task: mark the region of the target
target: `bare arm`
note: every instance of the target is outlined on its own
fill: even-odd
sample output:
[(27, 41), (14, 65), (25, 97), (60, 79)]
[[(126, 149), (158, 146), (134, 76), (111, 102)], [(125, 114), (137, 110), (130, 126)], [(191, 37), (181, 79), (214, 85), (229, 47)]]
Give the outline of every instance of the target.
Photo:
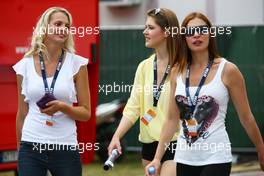
[(76, 82), (75, 80), (77, 94), (78, 106), (73, 106), (65, 105), (62, 109), (61, 111), (66, 114), (68, 115), (75, 120), (84, 121), (86, 121), (90, 119), (91, 115), (90, 95), (88, 76), (87, 66), (82, 66), (76, 76)]
[(128, 119), (129, 118), (123, 116), (117, 129), (115, 132), (114, 136), (112, 137), (115, 138), (121, 139), (133, 125), (135, 123), (132, 123), (132, 121)]
[(170, 81), (171, 88), (170, 92), (169, 107), (168, 111), (167, 116), (165, 119), (165, 121), (162, 128), (160, 138), (158, 147), (154, 158), (160, 161), (162, 158), (166, 150), (166, 144), (168, 144), (172, 138), (176, 131), (179, 127), (179, 112), (178, 107), (176, 104), (175, 100), (176, 80), (176, 74), (177, 70), (174, 68), (172, 71)]
[(169, 107), (168, 113), (162, 128), (159, 142), (154, 159), (146, 168), (145, 170), (147, 175), (148, 175), (148, 169), (150, 166), (154, 166), (156, 169), (157, 170), (159, 168), (160, 162), (166, 150), (166, 145), (169, 144), (169, 143), (176, 131), (179, 127), (179, 110), (177, 105), (175, 101), (175, 97), (176, 83), (177, 72), (178, 72), (176, 68), (173, 68), (171, 72), (170, 82), (171, 86), (170, 92)]
[(24, 95), (21, 94), (22, 86), (21, 87), (23, 78), (21, 75), (17, 75), (17, 81), (18, 99), (18, 108), (16, 116), (16, 128), (17, 146), (18, 150), (20, 146), (21, 137), (22, 133), (22, 129), (24, 122), (26, 116), (28, 112), (28, 105), (25, 101), (24, 103)]
[(122, 148), (121, 150), (120, 140), (134, 124), (132, 121), (127, 118), (128, 117), (123, 116), (116, 131), (115, 130), (114, 137), (113, 135), (110, 145), (109, 143), (108, 151), (109, 155), (110, 155), (113, 149), (117, 148), (119, 153), (122, 154)]
[(239, 116), (240, 121), (242, 125), (246, 131), (249, 137), (256, 147), (257, 150), (259, 155), (260, 163), (263, 171), (264, 167), (264, 146), (260, 131), (257, 125), (254, 117), (251, 111), (250, 106), (248, 100), (245, 83), (244, 79), (241, 73), (237, 67), (233, 64), (231, 63), (227, 63), (223, 74), (223, 81), (224, 83), (227, 87), (233, 103), (236, 109)]
[(131, 93), (125, 108), (124, 107), (123, 116), (119, 125), (108, 147), (108, 151), (109, 155), (110, 155), (113, 149), (117, 148), (119, 153), (122, 154), (122, 148), (121, 150), (120, 140), (134, 124), (137, 120), (140, 114), (140, 91), (138, 91), (138, 87), (141, 87), (143, 79), (141, 75), (143, 71), (142, 70), (142, 65), (140, 64), (137, 69), (135, 76), (133, 87)]
[(52, 101), (47, 104), (49, 107), (43, 110), (40, 111), (51, 115), (58, 111), (60, 111), (66, 114), (70, 117), (75, 120), (84, 121), (88, 121), (91, 116), (90, 94), (88, 78), (88, 75), (87, 66), (82, 66), (77, 74), (75, 78), (75, 83), (77, 94), (78, 106), (75, 106), (69, 105), (61, 101), (56, 100)]

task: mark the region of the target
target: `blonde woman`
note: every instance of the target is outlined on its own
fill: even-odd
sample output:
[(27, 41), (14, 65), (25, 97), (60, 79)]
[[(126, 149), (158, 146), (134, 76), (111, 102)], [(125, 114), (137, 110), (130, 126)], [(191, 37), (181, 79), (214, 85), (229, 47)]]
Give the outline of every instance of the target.
[[(46, 10), (42, 15), (36, 25), (34, 33), (32, 37), (31, 48), (19, 62), (13, 67), (17, 75), (18, 95), (18, 108), (16, 121), (17, 141), (19, 150), (18, 167), (20, 176), (45, 176), (48, 169), (55, 176), (82, 176), (82, 171), (80, 157), (77, 146), (78, 146), (75, 120), (86, 121), (90, 118), (90, 94), (89, 90), (87, 66), (88, 60), (80, 56), (74, 54), (74, 47), (73, 36), (68, 32), (72, 24), (72, 19), (71, 15), (66, 9), (58, 7), (53, 7)], [(78, 107), (72, 105), (78, 102)]]

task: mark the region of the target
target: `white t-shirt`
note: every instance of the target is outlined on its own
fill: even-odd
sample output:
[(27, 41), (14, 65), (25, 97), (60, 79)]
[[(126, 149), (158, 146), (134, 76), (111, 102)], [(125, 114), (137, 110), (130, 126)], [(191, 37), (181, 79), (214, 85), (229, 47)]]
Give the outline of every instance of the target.
[[(53, 144), (77, 145), (77, 136), (75, 120), (74, 120), (67, 115), (61, 112), (58, 112), (53, 115), (54, 125), (50, 126), (46, 125), (46, 121), (49, 117), (45, 114), (40, 112), (39, 108), (36, 103), (45, 93), (43, 81), (42, 77), (36, 72), (34, 61), (33, 57), (28, 57), (22, 59), (12, 67), (16, 73), (23, 76), (22, 86), (22, 90), (21, 92), (25, 97), (24, 101), (29, 104), (29, 109), (28, 113), (25, 118), (24, 123), (22, 130), (22, 141), (42, 143)], [(54, 95), (57, 99), (66, 103), (70, 105), (77, 102), (75, 86), (73, 76), (77, 74), (81, 66), (88, 64), (88, 60), (80, 56), (67, 52), (66, 51), (66, 56), (60, 71), (57, 78), (54, 89)], [(47, 78), (49, 89), (53, 78), (53, 77), (49, 77)]]
[[(196, 166), (200, 166), (204, 165), (222, 163), (227, 163), (232, 161), (231, 146), (229, 138), (226, 129), (225, 125), (225, 121), (227, 109), (229, 98), (228, 90), (227, 89), (222, 81), (221, 77), (224, 66), (227, 61), (222, 58), (221, 62), (215, 75), (212, 81), (207, 84), (202, 86), (194, 113), (194, 116), (197, 121), (200, 131), (199, 136), (193, 138), (189, 144), (187, 142), (188, 134), (188, 130), (192, 129), (191, 123), (188, 123), (188, 106), (185, 89), (185, 85), (182, 79), (182, 75), (179, 75), (177, 79), (177, 85), (175, 95), (175, 99), (178, 106), (180, 110), (181, 115), (181, 124), (180, 135), (178, 136), (176, 152), (174, 160), (179, 163)], [(193, 99), (195, 93), (198, 87), (189, 87), (191, 98)]]

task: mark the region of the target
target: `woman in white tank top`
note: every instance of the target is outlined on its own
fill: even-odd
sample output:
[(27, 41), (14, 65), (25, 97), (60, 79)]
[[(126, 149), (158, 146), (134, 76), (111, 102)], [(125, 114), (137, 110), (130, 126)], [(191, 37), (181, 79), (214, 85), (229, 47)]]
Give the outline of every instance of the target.
[[(70, 14), (65, 8), (53, 7), (46, 10), (40, 18), (36, 26), (32, 39), (31, 48), (19, 62), (13, 67), (17, 74), (18, 96), (18, 109), (16, 121), (17, 139), (19, 152), (18, 161), (18, 171), (20, 176), (46, 176), (47, 169), (55, 176), (82, 176), (82, 170), (78, 146), (75, 120), (86, 121), (90, 118), (90, 98), (87, 67), (88, 60), (80, 56), (74, 54), (74, 46), (72, 34), (67, 31), (72, 25), (72, 18)], [(78, 106), (73, 106), (73, 103), (77, 103), (78, 99)]]
[(231, 169), (231, 163), (232, 159), (231, 150), (231, 146), (225, 126), (225, 121), (229, 97), (231, 97), (239, 116), (240, 120), (252, 142), (254, 143), (258, 152), (259, 160), (262, 170), (264, 170), (264, 146), (261, 134), (249, 106), (244, 80), (243, 76), (235, 65), (220, 57), (217, 53), (216, 46), (216, 42), (212, 32), (212, 26), (207, 17), (200, 13), (195, 12), (188, 15), (184, 20), (182, 24), (182, 28), (185, 32), (185, 39), (187, 47), (186, 56), (186, 62), (173, 68), (171, 76), (171, 95), (168, 116), (163, 128), (158, 148), (154, 160), (146, 168), (146, 175), (150, 166), (154, 166), (158, 170), (160, 163), (160, 159), (164, 152), (164, 147), (171, 137), (180, 123), (180, 133), (178, 137), (175, 157), (174, 159), (177, 164), (177, 176), (229, 176)]

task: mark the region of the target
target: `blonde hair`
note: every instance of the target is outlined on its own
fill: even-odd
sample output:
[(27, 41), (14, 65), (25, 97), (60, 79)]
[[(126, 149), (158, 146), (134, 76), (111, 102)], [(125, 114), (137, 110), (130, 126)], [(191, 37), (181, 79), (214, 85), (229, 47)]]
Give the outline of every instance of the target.
[[(65, 9), (60, 7), (52, 7), (48, 9), (47, 9), (41, 16), (37, 23), (33, 33), (30, 47), (29, 51), (25, 53), (24, 57), (28, 57), (32, 56), (40, 51), (44, 53), (44, 55), (48, 56), (47, 51), (47, 49), (43, 42), (45, 38), (46, 34), (46, 33), (48, 30), (48, 23), (49, 25), (51, 15), (57, 12), (61, 12), (64, 13), (68, 18), (70, 27), (72, 24), (72, 17), (70, 13)], [(64, 44), (63, 48), (69, 52), (73, 53), (75, 52), (74, 45), (74, 41), (73, 36), (70, 31), (67, 39)]]

